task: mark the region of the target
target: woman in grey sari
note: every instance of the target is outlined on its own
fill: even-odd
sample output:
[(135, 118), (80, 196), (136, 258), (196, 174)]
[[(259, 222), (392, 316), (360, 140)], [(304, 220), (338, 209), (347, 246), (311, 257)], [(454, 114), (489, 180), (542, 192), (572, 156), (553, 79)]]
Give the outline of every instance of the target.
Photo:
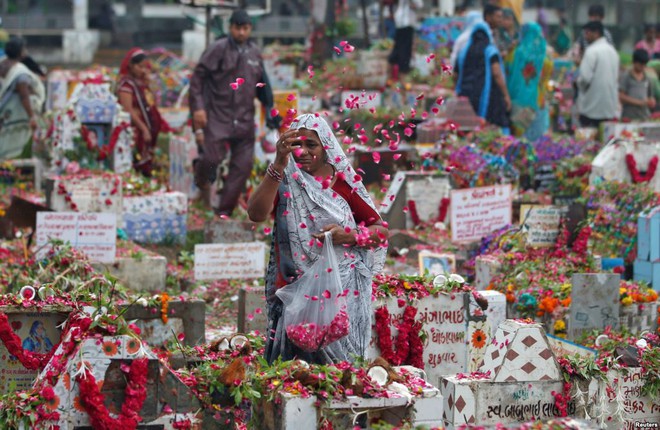
[[(275, 218), (270, 257), (266, 275), (266, 294), (269, 322), (266, 352), (266, 359), (271, 362), (278, 358), (288, 360), (296, 358), (315, 363), (329, 363), (352, 359), (356, 356), (363, 356), (370, 340), (372, 275), (381, 269), (384, 261), (388, 232), (359, 176), (354, 171), (326, 121), (317, 114), (306, 114), (297, 118), (278, 141), (276, 159), (270, 166), (262, 182), (249, 199), (248, 214), (253, 221), (262, 222), (272, 213)], [(287, 338), (283, 316), (283, 304), (274, 292), (293, 282), (318, 259), (321, 248), (316, 244), (323, 239), (325, 231), (331, 232), (343, 289), (348, 291), (348, 309), (350, 328), (349, 335), (313, 353), (302, 351)]]
[(5, 46), (6, 58), (0, 61), (0, 159), (11, 159), (19, 157), (30, 140), (32, 133), (37, 126), (36, 117), (41, 111), (45, 97), (44, 87), (38, 76), (29, 70), (21, 61), (25, 54), (25, 44), (21, 38), (12, 38)]

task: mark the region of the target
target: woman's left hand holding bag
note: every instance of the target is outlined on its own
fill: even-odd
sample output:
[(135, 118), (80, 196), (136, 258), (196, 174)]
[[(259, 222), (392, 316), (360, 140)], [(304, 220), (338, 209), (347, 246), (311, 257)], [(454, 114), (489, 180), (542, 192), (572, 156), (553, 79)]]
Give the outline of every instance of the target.
[(333, 244), (338, 245), (355, 245), (357, 241), (356, 238), (356, 231), (347, 227), (345, 228), (340, 226), (336, 224), (330, 224), (323, 227), (321, 232), (312, 236), (321, 241), (324, 241), (324, 236), (325, 232), (329, 232), (332, 234), (332, 238)]

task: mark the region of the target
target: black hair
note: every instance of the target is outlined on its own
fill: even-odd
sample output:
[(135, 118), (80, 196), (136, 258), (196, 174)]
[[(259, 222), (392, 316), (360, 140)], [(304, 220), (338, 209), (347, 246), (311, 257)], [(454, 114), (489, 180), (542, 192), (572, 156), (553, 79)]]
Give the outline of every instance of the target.
[(25, 48), (25, 42), (23, 38), (16, 36), (12, 36), (8, 42), (6, 43), (4, 48), (6, 56), (10, 59), (15, 60), (20, 60)]
[(589, 17), (593, 16), (597, 16), (603, 18), (605, 17), (605, 11), (604, 7), (600, 4), (592, 4), (591, 6), (590, 4), (588, 11), (588, 15)]
[(130, 59), (130, 63), (133, 64), (138, 64), (147, 59), (147, 55), (144, 53), (140, 53), (136, 55), (135, 55)]
[(633, 53), (632, 59), (633, 63), (638, 63), (644, 65), (646, 65), (649, 61), (649, 56), (648, 52), (644, 49), (636, 49)]
[(602, 36), (604, 33), (604, 27), (601, 21), (591, 21), (586, 23), (583, 27), (584, 30), (592, 31), (598, 33)]
[(489, 3), (484, 6), (483, 15), (484, 20), (490, 16), (491, 16), (496, 13), (496, 12), (501, 11), (501, 7)]
[(657, 30), (657, 26), (659, 25), (655, 24), (648, 23), (644, 25), (644, 33), (648, 32), (650, 30)]

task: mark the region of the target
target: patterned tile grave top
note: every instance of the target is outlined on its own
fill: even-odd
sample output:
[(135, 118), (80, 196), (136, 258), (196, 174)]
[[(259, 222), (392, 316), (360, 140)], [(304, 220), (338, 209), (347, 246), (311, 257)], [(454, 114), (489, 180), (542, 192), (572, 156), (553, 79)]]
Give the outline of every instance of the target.
[(494, 382), (511, 381), (555, 381), (561, 379), (561, 373), (553, 352), (549, 345), (541, 324), (531, 323), (514, 320), (505, 320), (499, 327), (493, 339), (487, 348), (484, 357), (484, 362), (480, 370), (485, 373), (490, 371), (490, 376)]
[(621, 277), (617, 274), (601, 274), (574, 274), (572, 278), (571, 303), (569, 312), (568, 331), (568, 339), (576, 339), (581, 333), (595, 329), (603, 329), (609, 326), (616, 329), (619, 325), (620, 304), (619, 287)]
[(54, 176), (47, 179), (46, 190), (47, 206), (56, 211), (65, 212), (69, 211), (84, 212), (107, 212), (117, 214), (119, 223), (122, 213), (123, 205), (121, 176), (111, 173), (104, 173), (99, 175), (89, 174)]

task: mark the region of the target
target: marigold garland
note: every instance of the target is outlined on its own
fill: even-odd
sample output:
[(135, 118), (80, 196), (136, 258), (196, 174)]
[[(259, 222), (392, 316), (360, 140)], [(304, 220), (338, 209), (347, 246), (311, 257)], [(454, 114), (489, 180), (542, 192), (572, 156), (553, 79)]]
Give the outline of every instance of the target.
[(146, 391), (147, 381), (148, 359), (144, 357), (132, 361), (127, 377), (127, 385), (125, 389), (125, 399), (118, 418), (112, 418), (105, 404), (105, 396), (101, 393), (93, 374), (87, 369), (83, 375), (76, 376), (76, 380), (79, 385), (81, 404), (90, 417), (90, 424), (94, 429), (103, 430), (113, 430), (117, 429), (128, 430), (134, 430), (142, 419), (140, 413), (147, 395)]
[(419, 368), (423, 368), (423, 344), (419, 334), (421, 331), (421, 322), (414, 320), (417, 310), (414, 306), (408, 305), (405, 309), (403, 314), (402, 321), (398, 327), (398, 333), (396, 341), (396, 351), (394, 351), (390, 326), (391, 320), (387, 307), (383, 306), (377, 309), (375, 313), (376, 324), (375, 327), (378, 337), (378, 345), (382, 357), (391, 364), (396, 366), (405, 364), (409, 364)]
[(165, 325), (166, 324), (168, 323), (168, 310), (170, 298), (168, 294), (166, 293), (162, 293), (161, 296), (161, 319)]
[(34, 370), (42, 370), (50, 360), (59, 345), (59, 343), (52, 348), (48, 353), (44, 354), (27, 351), (23, 348), (21, 340), (14, 332), (5, 313), (0, 313), (0, 338), (9, 353), (17, 358), (22, 365), (27, 369)]

